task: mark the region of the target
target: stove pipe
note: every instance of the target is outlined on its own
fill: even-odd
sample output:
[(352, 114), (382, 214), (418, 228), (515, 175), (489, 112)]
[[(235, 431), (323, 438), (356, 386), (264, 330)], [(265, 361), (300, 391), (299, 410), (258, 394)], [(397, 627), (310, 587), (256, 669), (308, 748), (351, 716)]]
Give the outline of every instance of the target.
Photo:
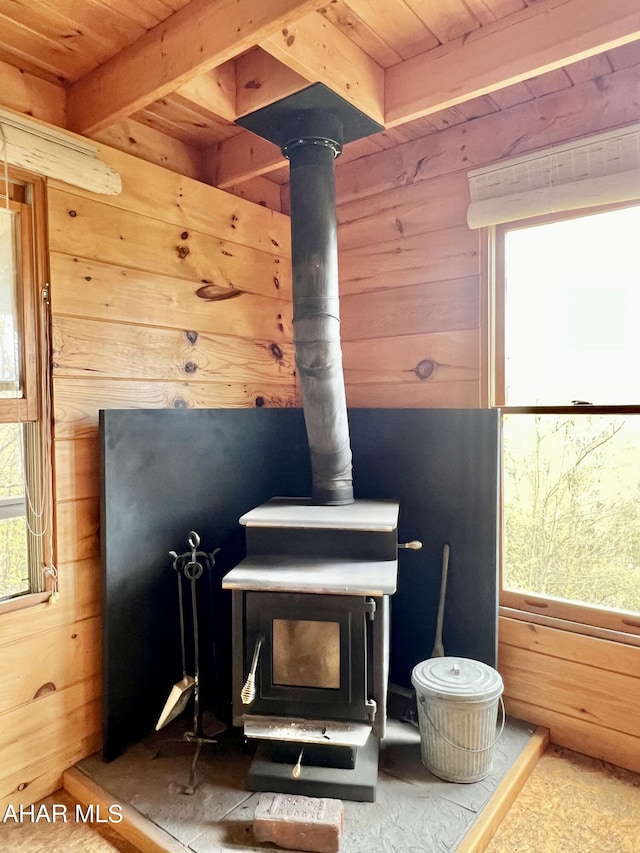
[(352, 461), (347, 414), (340, 336), (338, 259), (334, 160), (342, 151), (342, 129), (340, 120), (328, 113), (305, 111), (292, 114), (286, 122), (282, 152), (290, 161), (291, 225), (293, 293), (293, 323), (296, 366), (299, 378), (312, 467), (312, 502), (316, 504), (348, 504), (353, 502)]
[(353, 503), (352, 463), (340, 340), (338, 259), (334, 160), (341, 152), (343, 144), (382, 130), (381, 126), (323, 85), (319, 83), (237, 120), (238, 124), (277, 144), (290, 162), (290, 175), (294, 344), (312, 467), (312, 504), (337, 505)]

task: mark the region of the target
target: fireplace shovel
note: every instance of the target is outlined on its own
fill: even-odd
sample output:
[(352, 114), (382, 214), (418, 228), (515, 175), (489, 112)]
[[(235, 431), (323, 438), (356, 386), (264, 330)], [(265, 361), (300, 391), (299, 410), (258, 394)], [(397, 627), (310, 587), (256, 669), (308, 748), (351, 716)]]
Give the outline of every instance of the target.
[(184, 610), (182, 584), (178, 554), (171, 550), (170, 555), (174, 558), (173, 567), (176, 572), (178, 587), (178, 593), (180, 628), (182, 667), (183, 676), (181, 680), (174, 684), (169, 694), (155, 728), (158, 731), (181, 714), (184, 710), (194, 690), (195, 678), (186, 673), (186, 656), (185, 643)]

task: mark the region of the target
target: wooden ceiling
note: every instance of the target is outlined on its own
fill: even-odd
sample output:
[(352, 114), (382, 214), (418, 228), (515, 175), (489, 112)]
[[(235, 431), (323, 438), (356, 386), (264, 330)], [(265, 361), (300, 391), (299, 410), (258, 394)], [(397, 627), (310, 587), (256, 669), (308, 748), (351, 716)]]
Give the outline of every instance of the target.
[(639, 61), (640, 5), (637, 0), (328, 0), (67, 0), (0, 0), (0, 102), (90, 137), (101, 140), (227, 189), (258, 179), (284, 183), (287, 173), (278, 149), (234, 124), (236, 118), (320, 81), (386, 127), (383, 133), (351, 145), (344, 161), (500, 109), (611, 71), (618, 62)]

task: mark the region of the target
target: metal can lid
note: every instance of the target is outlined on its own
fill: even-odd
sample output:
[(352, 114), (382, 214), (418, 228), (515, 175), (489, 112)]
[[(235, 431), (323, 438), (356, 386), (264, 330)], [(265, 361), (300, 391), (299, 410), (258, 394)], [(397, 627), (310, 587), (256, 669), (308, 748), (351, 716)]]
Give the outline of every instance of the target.
[(452, 698), (468, 702), (494, 699), (501, 695), (503, 688), (503, 682), (501, 676), (494, 668), (482, 662), (471, 659), (458, 657), (437, 657), (419, 663), (413, 668), (411, 680), (416, 691), (443, 699)]

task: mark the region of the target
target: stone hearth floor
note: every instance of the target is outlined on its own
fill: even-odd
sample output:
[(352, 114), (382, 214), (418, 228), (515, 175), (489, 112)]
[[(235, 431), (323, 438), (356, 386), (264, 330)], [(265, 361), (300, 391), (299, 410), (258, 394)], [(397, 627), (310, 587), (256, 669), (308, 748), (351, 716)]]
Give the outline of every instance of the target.
[[(503, 734), (494, 750), (492, 773), (484, 780), (470, 784), (448, 783), (430, 774), (420, 762), (420, 734), (414, 726), (392, 720), (381, 754), (376, 803), (344, 802), (346, 822), (340, 853), (447, 853), (471, 851), (489, 823), (496, 824), (520, 788), (544, 747), (544, 735), (529, 724), (508, 717)], [(217, 744), (205, 746), (198, 761), (196, 790), (191, 796), (185, 793), (194, 746), (174, 740), (181, 737), (182, 720), (130, 748), (116, 760), (106, 764), (97, 753), (76, 766), (96, 786), (107, 793), (107, 802), (118, 802), (132, 807), (131, 813), (146, 818), (150, 830), (166, 840), (169, 849), (208, 853), (239, 853), (277, 849), (270, 845), (253, 841), (252, 820), (258, 794), (245, 791), (244, 779), (251, 760), (238, 741), (223, 735)], [(81, 799), (71, 787), (70, 792)]]

